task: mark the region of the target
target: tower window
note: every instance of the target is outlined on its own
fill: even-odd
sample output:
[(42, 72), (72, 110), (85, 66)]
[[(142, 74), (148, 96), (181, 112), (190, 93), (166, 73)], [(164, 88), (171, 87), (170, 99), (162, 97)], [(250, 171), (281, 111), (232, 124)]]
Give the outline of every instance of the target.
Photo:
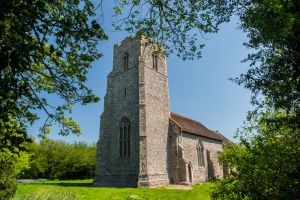
[(204, 158), (204, 148), (201, 140), (199, 139), (198, 138), (198, 143), (196, 147), (197, 149), (198, 165), (203, 167), (204, 165), (205, 167)]
[(127, 88), (124, 88), (124, 95), (126, 98), (127, 94)]
[(156, 54), (152, 54), (152, 65), (153, 69), (158, 70), (158, 56)]
[(123, 65), (124, 71), (128, 70), (128, 62), (129, 58), (128, 53), (125, 53), (123, 57)]
[(119, 151), (120, 157), (130, 157), (130, 144), (131, 146), (130, 137), (130, 122), (127, 118), (123, 118), (120, 123), (119, 128)]

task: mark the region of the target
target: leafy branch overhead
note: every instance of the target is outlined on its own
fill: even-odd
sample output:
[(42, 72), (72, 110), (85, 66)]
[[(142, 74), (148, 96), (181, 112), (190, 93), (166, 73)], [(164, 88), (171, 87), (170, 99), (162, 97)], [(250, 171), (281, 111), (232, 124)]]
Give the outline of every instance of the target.
[[(91, 67), (91, 62), (101, 57), (101, 54), (97, 51), (96, 46), (99, 40), (103, 40), (108, 39), (98, 22), (91, 19), (95, 16), (93, 4), (88, 0), (79, 1), (75, 0), (69, 0), (65, 1), (57, 0), (47, 0), (21, 1), (14, 0), (10, 1), (1, 1), (0, 8), (0, 26), (1, 30), (0, 39), (0, 61), (1, 65), (0, 72), (0, 93), (1, 103), (0, 107), (2, 115), (1, 120), (10, 115), (26, 122), (32, 122), (39, 118), (33, 110), (42, 109), (48, 114), (48, 118), (42, 130), (45, 133), (51, 122), (55, 121), (61, 124), (62, 128), (61, 134), (80, 133), (79, 125), (71, 119), (64, 116), (65, 111), (72, 112), (72, 106), (76, 103), (86, 104), (92, 102), (97, 102), (99, 99), (85, 85), (87, 72)], [(49, 102), (51, 95), (56, 95), (60, 97), (61, 102)]]
[[(118, 30), (125, 30), (131, 33), (139, 32), (146, 35), (164, 45), (167, 53), (175, 53), (180, 57), (184, 59), (192, 59), (196, 57), (200, 58), (205, 41), (205, 37), (217, 32), (220, 24), (229, 21), (231, 16), (236, 14), (240, 19), (240, 28), (248, 35), (249, 41), (245, 42), (245, 46), (253, 49), (255, 53), (248, 56), (245, 60), (250, 62), (251, 68), (234, 81), (244, 86), (253, 92), (253, 99), (252, 103), (260, 106), (269, 105), (273, 105), (278, 108), (285, 108), (292, 109), (290, 105), (295, 106), (299, 109), (299, 42), (299, 29), (300, 25), (299, 14), (299, 1), (295, 0), (283, 1), (266, 0), (262, 2), (250, 0), (219, 0), (221, 1), (185, 0), (114, 0), (114, 27)], [(267, 98), (260, 101), (260, 94)]]
[[(244, 61), (250, 62), (250, 69), (239, 78), (234, 80), (239, 84), (243, 85), (254, 93), (253, 103), (262, 107), (267, 106), (294, 112), (299, 112), (300, 106), (300, 81), (299, 77), (300, 71), (300, 4), (298, 0), (280, 1), (267, 0), (262, 2), (241, 1), (239, 7), (238, 14), (241, 20), (241, 29), (248, 34), (249, 41), (245, 45), (249, 48), (253, 48), (255, 52), (247, 57)], [(262, 95), (265, 97), (262, 101), (258, 99)]]
[(175, 53), (180, 57), (185, 60), (187, 59), (200, 58), (202, 49), (204, 46), (204, 41), (207, 34), (218, 32), (218, 26), (223, 22), (227, 22), (231, 16), (234, 4), (230, 3), (232, 1), (223, 0), (216, 3), (215, 1), (181, 0), (119, 0), (115, 0), (114, 13), (114, 26), (116, 30), (125, 30), (131, 33), (136, 33), (136, 32), (144, 34), (164, 45), (167, 53)]

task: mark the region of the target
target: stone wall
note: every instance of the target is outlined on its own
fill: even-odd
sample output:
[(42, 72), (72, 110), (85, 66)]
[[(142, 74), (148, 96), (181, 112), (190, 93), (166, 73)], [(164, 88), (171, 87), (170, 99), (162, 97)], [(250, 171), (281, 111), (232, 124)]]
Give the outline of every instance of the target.
[(141, 133), (143, 146), (139, 147), (144, 151), (140, 153), (146, 155), (142, 157), (146, 159), (139, 162), (143, 163), (144, 172), (141, 168), (141, 174), (139, 184), (139, 186), (144, 187), (144, 186), (149, 187), (162, 184), (166, 184), (169, 182), (167, 170), (167, 143), (169, 119), (170, 115), (169, 106), (168, 81), (166, 59), (164, 55), (158, 55), (158, 70), (153, 69), (152, 57), (155, 47), (151, 46), (142, 46), (140, 62), (140, 73), (141, 75), (140, 80), (142, 84), (142, 89), (140, 86), (140, 101), (144, 102), (143, 117), (140, 115), (140, 126), (144, 126), (144, 132)]
[(169, 123), (168, 144), (168, 171), (169, 179), (170, 183), (175, 184), (184, 184), (187, 182), (187, 178), (186, 173), (187, 175), (186, 166), (187, 164), (183, 157), (183, 149), (181, 145), (179, 140), (179, 136), (181, 133), (181, 128), (177, 125), (176, 125), (171, 119)]
[[(114, 45), (114, 54), (113, 69), (108, 76), (107, 89), (106, 95), (104, 99), (104, 111), (101, 116), (100, 136), (97, 145), (97, 156), (95, 180), (94, 181), (96, 185), (112, 186), (116, 186), (120, 187), (125, 186), (137, 186), (137, 182), (139, 170), (139, 107), (138, 68), (140, 49), (140, 42), (135, 38), (128, 37), (119, 45)], [(130, 119), (131, 129), (131, 140), (130, 157), (120, 157), (119, 148), (119, 124), (123, 117)], [(124, 71), (123, 56), (126, 52), (129, 56), (128, 69)]]
[[(223, 167), (219, 164), (218, 159), (218, 152), (221, 152), (223, 148), (222, 146), (222, 142), (217, 140), (212, 139), (189, 133), (181, 131), (180, 127), (175, 123), (171, 119), (169, 129), (169, 140), (168, 167), (169, 175), (171, 183), (180, 184), (193, 184), (201, 182), (205, 182), (213, 178), (223, 178)], [(204, 162), (203, 166), (199, 165), (197, 150), (197, 147), (199, 140), (202, 142), (204, 150), (203, 149)], [(189, 173), (189, 166), (190, 164), (192, 176), (192, 180), (190, 180)]]
[[(218, 159), (218, 152), (222, 152), (222, 141), (220, 141), (200, 136), (193, 134), (182, 132), (179, 140), (181, 145), (183, 149), (183, 157), (186, 162), (191, 164), (192, 168), (193, 176), (193, 183), (204, 182), (211, 178), (216, 177), (223, 178), (223, 167), (219, 164)], [(201, 139), (204, 149), (204, 155), (203, 153), (205, 163), (204, 166), (199, 166), (198, 161), (197, 149), (198, 139)]]

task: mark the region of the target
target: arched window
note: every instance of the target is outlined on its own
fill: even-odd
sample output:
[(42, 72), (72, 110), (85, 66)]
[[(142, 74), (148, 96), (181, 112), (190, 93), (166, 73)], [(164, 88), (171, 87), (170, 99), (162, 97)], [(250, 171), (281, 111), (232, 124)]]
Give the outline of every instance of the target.
[(202, 141), (199, 139), (198, 140), (197, 147), (195, 148), (197, 148), (198, 164), (200, 166), (205, 166), (204, 159), (204, 149)]
[(153, 69), (158, 70), (158, 58), (157, 54), (154, 54), (153, 52), (152, 57), (152, 65)]
[(123, 65), (124, 71), (128, 70), (128, 63), (129, 57), (128, 53), (124, 53), (123, 58)]
[(130, 138), (130, 122), (127, 118), (123, 118), (120, 123), (119, 128), (119, 151), (120, 157), (130, 157)]

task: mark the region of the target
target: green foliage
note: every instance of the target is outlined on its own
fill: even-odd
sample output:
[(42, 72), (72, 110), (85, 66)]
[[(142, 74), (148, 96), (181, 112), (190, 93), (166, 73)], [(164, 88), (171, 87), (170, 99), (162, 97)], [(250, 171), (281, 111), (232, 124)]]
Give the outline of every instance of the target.
[(4, 154), (0, 155), (0, 200), (4, 200), (11, 199), (14, 195), (17, 189), (16, 172), (14, 166), (10, 163), (4, 161), (3, 159), (3, 155)]
[(253, 92), (252, 103), (258, 106), (256, 110), (249, 113), (246, 124), (238, 134), (241, 142), (226, 149), (221, 157), (222, 162), (230, 168), (230, 175), (219, 182), (212, 194), (213, 199), (299, 199), (300, 177), (300, 132), (299, 128), (300, 108), (300, 90), (300, 7), (299, 0), (267, 0), (263, 1), (245, 0), (238, 3), (237, 12), (241, 20), (241, 28), (248, 33), (249, 41), (246, 46), (257, 50), (243, 61), (250, 61), (251, 68), (239, 78), (235, 79), (238, 84), (243, 85)]
[[(240, 2), (240, 8), (237, 13), (240, 17), (241, 21), (241, 28), (248, 34), (249, 42), (245, 45), (256, 50), (256, 52), (250, 55), (244, 60), (250, 62), (251, 67), (246, 74), (242, 74), (240, 78), (235, 80), (237, 83), (244, 86), (253, 92), (253, 103), (262, 106), (267, 105), (275, 109), (296, 110), (300, 110), (300, 80), (299, 76), (300, 72), (300, 5), (298, 0), (267, 0), (261, 1), (245, 0)], [(267, 98), (261, 98), (262, 95)]]
[[(201, 56), (201, 51), (204, 45), (205, 35), (212, 33), (216, 33), (220, 24), (229, 20), (234, 7), (232, 1), (223, 0), (215, 1), (204, 1), (192, 0), (188, 1), (184, 0), (158, 0), (154, 1), (150, 0), (120, 0), (115, 2), (114, 13), (115, 11), (115, 21), (114, 25), (117, 31), (123, 29), (131, 33), (137, 32), (154, 39), (165, 46), (167, 55), (169, 53), (177, 52), (175, 53), (184, 59), (193, 59), (196, 55), (199, 59)], [(199, 40), (199, 36), (203, 37)]]
[[(24, 169), (28, 168), (29, 160), (29, 155), (26, 151), (26, 147), (32, 140), (28, 139), (24, 128), (20, 123), (10, 117), (5, 122), (2, 117), (0, 120), (0, 180), (0, 200), (6, 200), (11, 198), (14, 194), (17, 188), (17, 184), (16, 179), (17, 175)], [(1, 117), (3, 113), (1, 113), (0, 115)]]
[(83, 142), (69, 144), (61, 141), (57, 141), (46, 139), (40, 142), (40, 144), (33, 144), (30, 149), (30, 153), (32, 154), (30, 161), (30, 168), (23, 171), (22, 177), (27, 178), (40, 178), (63, 179), (80, 179), (91, 178), (94, 176), (96, 148), (95, 145), (89, 145)]
[(14, 200), (18, 200), (35, 193), (41, 193), (38, 191), (43, 191), (47, 190), (47, 188), (55, 186), (55, 190), (59, 193), (59, 189), (60, 191), (67, 190), (75, 195), (78, 199), (99, 200), (122, 200), (137, 199), (150, 200), (155, 199), (164, 200), (164, 199), (168, 200), (172, 199), (181, 200), (209, 200), (210, 198), (209, 194), (214, 183), (207, 183), (199, 185), (195, 185), (191, 190), (186, 190), (155, 188), (115, 188), (93, 187), (92, 180), (73, 180), (71, 181), (48, 181), (37, 183), (21, 183), (19, 186)]
[[(251, 116), (251, 119), (240, 134), (241, 143), (237, 145), (232, 145), (226, 148), (220, 159), (230, 170), (230, 175), (223, 180), (220, 180), (212, 195), (213, 199), (297, 199), (299, 194), (300, 182), (299, 184), (300, 174), (300, 139), (299, 124), (292, 125), (288, 123), (284, 125), (277, 122), (287, 118), (287, 114), (283, 112), (273, 112), (267, 111)], [(249, 133), (253, 133), (251, 136)]]
[[(88, 0), (40, 0), (28, 1), (11, 0), (7, 1), (0, 1), (0, 101), (0, 157), (2, 166), (14, 166), (16, 175), (27, 167), (29, 156), (25, 151), (29, 140), (26, 133), (26, 125), (33, 123), (38, 117), (35, 111), (42, 110), (49, 116), (41, 130), (41, 137), (48, 133), (53, 122), (58, 122), (61, 126), (60, 134), (65, 135), (71, 133), (80, 134), (80, 129), (77, 123), (71, 118), (66, 117), (65, 112), (72, 113), (72, 106), (76, 103), (86, 104), (100, 100), (85, 85), (87, 72), (94, 60), (98, 59), (101, 55), (96, 49), (97, 42), (107, 38), (99, 24), (92, 18), (95, 16), (93, 4)], [(59, 96), (62, 100), (51, 104), (47, 100), (52, 95)], [(1, 180), (7, 180), (7, 176), (0, 176)], [(15, 181), (13, 172), (11, 182)]]
[(0, 200), (4, 200), (11, 199), (15, 193), (17, 188), (17, 178), (20, 172), (29, 168), (29, 155), (28, 153), (24, 151), (20, 151), (19, 149), (15, 148), (18, 152), (19, 153), (13, 152), (7, 148), (1, 148), (0, 151)]
[[(76, 103), (86, 104), (100, 100), (92, 94), (92, 91), (85, 86), (86, 79), (86, 75), (93, 61), (99, 58), (101, 54), (97, 52), (96, 45), (98, 41), (107, 38), (99, 24), (92, 18), (95, 16), (93, 4), (88, 0), (80, 0), (76, 1), (70, 0), (65, 1), (57, 0), (46, 0), (24, 1), (12, 0), (10, 1), (1, 1), (0, 6), (0, 27), (1, 31), (0, 38), (0, 100), (1, 98), (0, 111), (2, 114), (1, 119), (7, 120), (10, 116), (23, 123), (32, 122), (39, 118), (34, 111), (38, 109), (44, 110), (48, 114), (48, 118), (41, 130), (43, 133), (47, 133), (52, 122), (55, 121), (61, 125), (61, 134), (80, 133), (80, 129), (77, 123), (71, 118), (66, 118), (64, 112), (72, 112), (72, 106)], [(61, 102), (52, 104), (47, 101), (46, 96), (55, 95), (61, 97)]]
[(19, 154), (21, 150), (22, 151), (26, 150), (26, 144), (30, 143), (31, 139), (27, 137), (26, 130), (23, 124), (14, 119), (13, 116), (9, 115), (7, 116), (3, 116), (6, 114), (0, 113), (0, 133), (1, 131), (0, 138), (0, 152), (7, 151), (11, 152), (12, 153)]

